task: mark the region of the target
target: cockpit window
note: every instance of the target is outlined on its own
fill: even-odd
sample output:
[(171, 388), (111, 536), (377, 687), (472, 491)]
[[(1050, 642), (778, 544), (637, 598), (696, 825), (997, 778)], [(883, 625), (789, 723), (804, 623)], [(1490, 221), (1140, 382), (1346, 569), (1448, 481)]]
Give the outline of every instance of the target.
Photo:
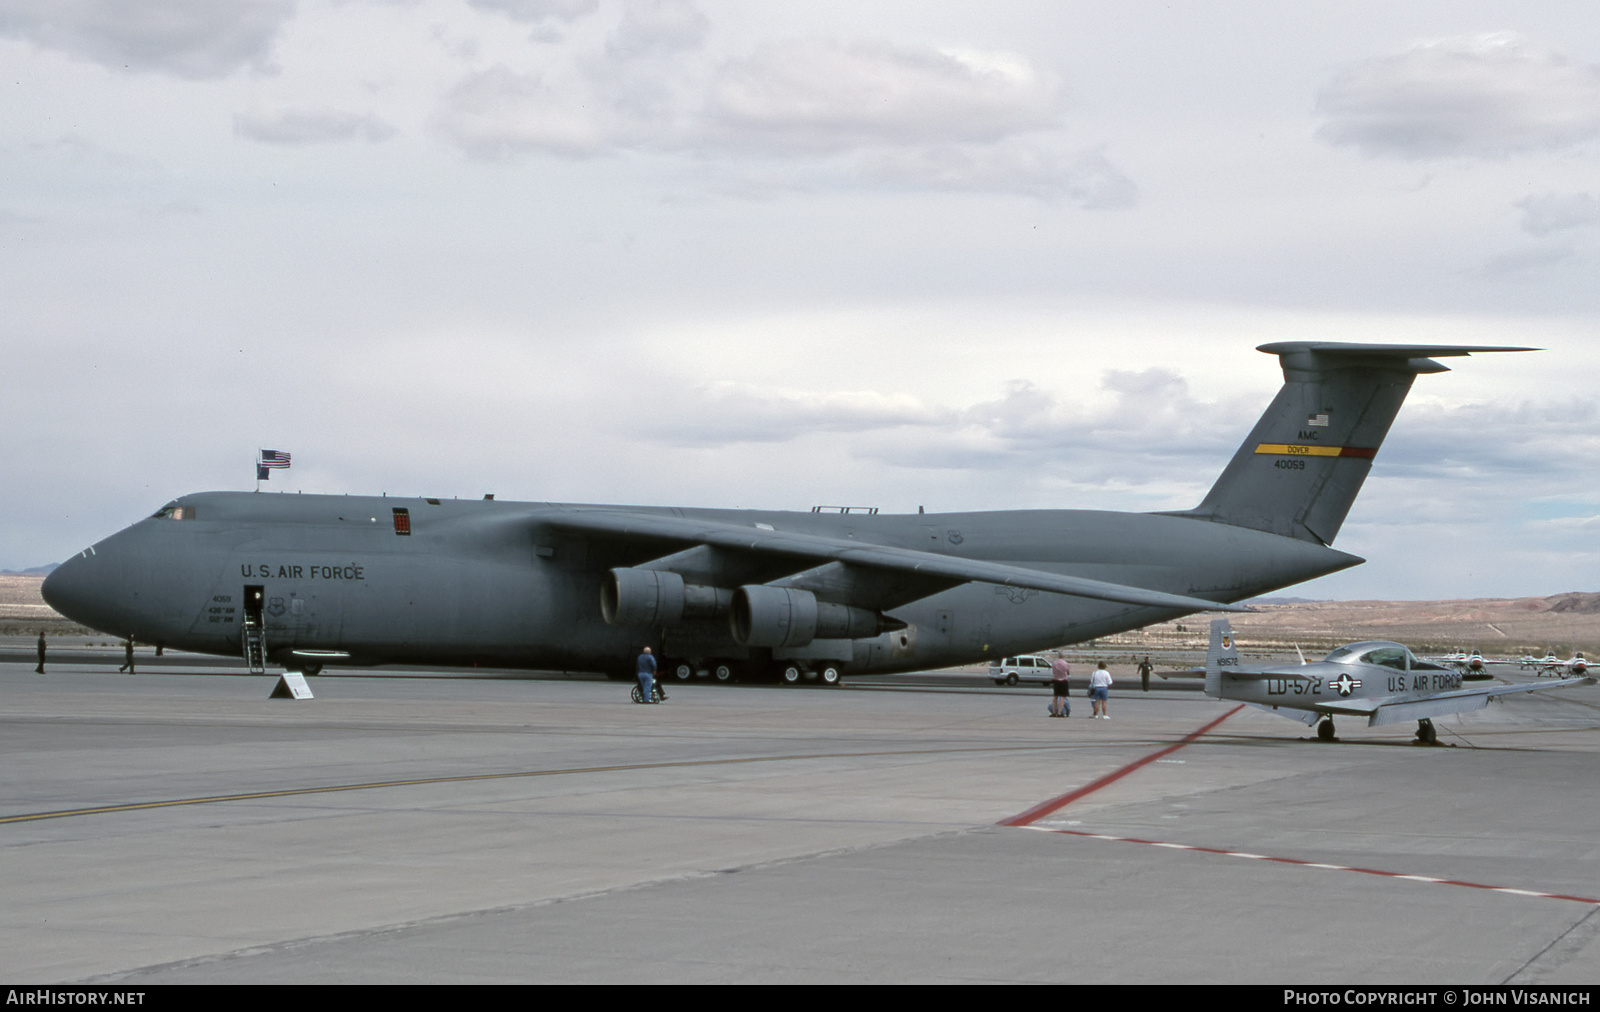
[(1345, 646), (1330, 652), (1324, 660), (1331, 662), (1344, 663), (1359, 663), (1387, 667), (1401, 671), (1430, 667), (1419, 660), (1403, 645), (1392, 643), (1375, 644), (1370, 642)]
[(1367, 652), (1361, 660), (1365, 663), (1378, 666), (1383, 666), (1402, 671), (1407, 670), (1408, 652), (1405, 648), (1396, 646), (1376, 648)]
[(191, 520), (195, 518), (195, 507), (191, 505), (169, 504), (154, 514), (154, 518), (174, 520)]

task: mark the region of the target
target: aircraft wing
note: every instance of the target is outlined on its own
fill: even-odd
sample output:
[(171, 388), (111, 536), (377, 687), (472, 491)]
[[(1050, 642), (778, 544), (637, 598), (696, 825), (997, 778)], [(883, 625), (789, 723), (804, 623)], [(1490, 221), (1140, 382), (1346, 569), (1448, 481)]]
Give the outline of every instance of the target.
[(1358, 698), (1343, 702), (1324, 702), (1316, 704), (1315, 709), (1323, 713), (1366, 717), (1370, 726), (1424, 719), (1483, 708), (1496, 696), (1564, 687), (1595, 684), (1593, 677), (1581, 677), (1541, 683), (1487, 686), (1449, 691), (1421, 698), (1383, 697)]
[(930, 579), (928, 594), (959, 583), (980, 582), (1184, 612), (1212, 611), (1249, 612), (1250, 608), (1138, 587), (1032, 569), (1015, 565), (963, 558), (910, 549), (693, 518), (611, 510), (564, 510), (539, 516), (537, 521), (556, 530), (621, 539), (639, 538), (683, 546), (704, 545), (737, 552), (796, 560), (798, 568), (827, 562)]

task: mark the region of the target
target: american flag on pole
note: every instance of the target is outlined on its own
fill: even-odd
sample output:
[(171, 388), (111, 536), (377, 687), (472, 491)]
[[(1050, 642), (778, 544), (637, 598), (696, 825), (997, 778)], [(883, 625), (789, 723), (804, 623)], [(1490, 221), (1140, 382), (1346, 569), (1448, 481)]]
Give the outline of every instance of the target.
[(257, 481), (269, 479), (271, 469), (289, 468), (291, 464), (291, 453), (276, 450), (260, 449), (256, 466)]

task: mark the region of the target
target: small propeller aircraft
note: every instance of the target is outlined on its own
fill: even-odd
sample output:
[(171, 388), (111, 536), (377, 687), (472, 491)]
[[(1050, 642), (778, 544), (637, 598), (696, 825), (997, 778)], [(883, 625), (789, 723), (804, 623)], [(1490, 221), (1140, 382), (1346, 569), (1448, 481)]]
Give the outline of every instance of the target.
[(1205, 673), (1205, 693), (1211, 697), (1236, 700), (1292, 717), (1317, 728), (1319, 740), (1335, 741), (1334, 716), (1365, 717), (1369, 727), (1409, 720), (1418, 720), (1417, 743), (1436, 744), (1433, 717), (1481, 709), (1495, 696), (1596, 683), (1594, 677), (1577, 677), (1527, 684), (1462, 686), (1462, 671), (1420, 659), (1402, 644), (1388, 641), (1363, 641), (1340, 647), (1319, 661), (1274, 665), (1241, 665), (1228, 619), (1213, 620)]

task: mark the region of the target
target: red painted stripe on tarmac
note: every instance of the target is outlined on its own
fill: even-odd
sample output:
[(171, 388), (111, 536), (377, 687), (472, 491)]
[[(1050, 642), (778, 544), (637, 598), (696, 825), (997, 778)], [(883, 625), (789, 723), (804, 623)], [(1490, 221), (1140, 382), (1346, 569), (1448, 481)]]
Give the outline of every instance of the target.
[(1204, 725), (1183, 738), (1180, 742), (1163, 748), (1075, 790), (1039, 804), (1019, 814), (1000, 821), (998, 825), (1025, 827), (1073, 802), (1117, 781), (1145, 766), (1178, 750), (1201, 737), (1245, 707), (1240, 705)]
[(1023, 826), (1035, 831), (1117, 842), (1123, 842), (1157, 846), (1166, 849), (1182, 850), (1324, 870), (1349, 872), (1430, 884), (1455, 886), (1537, 898), (1546, 898), (1600, 906), (1600, 899), (1566, 894), (1560, 894), (1393, 871), (1341, 865), (1216, 848), (1117, 836), (1084, 831), (1033, 826)]

